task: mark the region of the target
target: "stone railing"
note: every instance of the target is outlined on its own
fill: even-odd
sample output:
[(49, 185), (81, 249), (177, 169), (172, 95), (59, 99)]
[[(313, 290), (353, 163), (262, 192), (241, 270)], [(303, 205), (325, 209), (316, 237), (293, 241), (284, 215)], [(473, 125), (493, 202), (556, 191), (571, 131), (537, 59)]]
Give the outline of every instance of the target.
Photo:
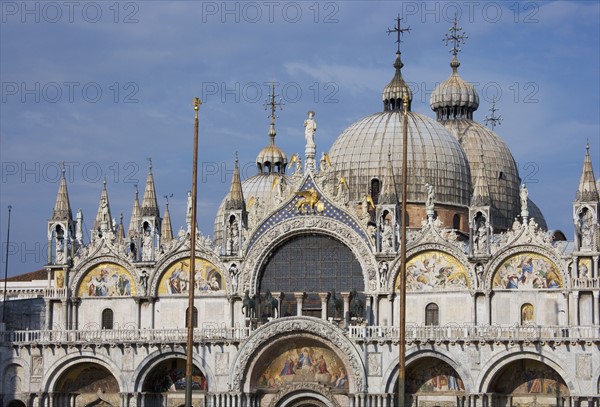
[(591, 278), (584, 277), (580, 278), (573, 278), (571, 279), (572, 283), (572, 288), (577, 289), (596, 289), (600, 288), (600, 278)]
[[(406, 328), (406, 339), (407, 343), (416, 342), (529, 342), (542, 342), (546, 341), (559, 342), (571, 342), (575, 341), (596, 342), (600, 340), (600, 326), (579, 326), (571, 327), (567, 326), (507, 325), (465, 325), (451, 324), (444, 326), (425, 326), (408, 324)], [(398, 326), (350, 326), (348, 334), (349, 338), (358, 341), (398, 341), (399, 331)]]
[[(6, 292), (7, 300), (18, 299), (28, 299), (32, 298), (43, 297), (45, 293), (44, 288), (36, 287), (7, 287)], [(1, 303), (4, 296), (4, 289), (0, 287), (0, 301)]]
[[(95, 344), (99, 346), (106, 344), (114, 345), (123, 344), (150, 344), (187, 343), (187, 329), (87, 329), (85, 330), (33, 330), (0, 332), (1, 342), (5, 345), (58, 345)], [(232, 328), (206, 326), (194, 329), (194, 342), (238, 342), (250, 336), (250, 329), (238, 327)]]
[(44, 296), (47, 298), (55, 299), (56, 298), (66, 298), (68, 294), (68, 289), (66, 288), (56, 288), (52, 287), (54, 288), (45, 288), (44, 291)]

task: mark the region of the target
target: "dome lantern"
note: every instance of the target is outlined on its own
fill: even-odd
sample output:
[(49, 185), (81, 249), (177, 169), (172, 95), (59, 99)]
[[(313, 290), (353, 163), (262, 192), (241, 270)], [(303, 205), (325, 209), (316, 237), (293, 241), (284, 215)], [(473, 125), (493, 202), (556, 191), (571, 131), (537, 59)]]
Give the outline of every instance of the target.
[(443, 40), (447, 46), (449, 42), (454, 45), (450, 51), (453, 55), (452, 61), (450, 63), (452, 70), (450, 77), (445, 81), (439, 84), (432, 93), (430, 99), (430, 105), (432, 110), (436, 112), (437, 120), (448, 120), (466, 118), (472, 120), (474, 111), (476, 111), (479, 105), (479, 97), (473, 85), (463, 80), (459, 75), (457, 70), (460, 65), (457, 56), (460, 51), (460, 43), (464, 43), (468, 37), (465, 33), (461, 33), (462, 28), (457, 26), (457, 21), (455, 17), (453, 26), (450, 29), (450, 35), (446, 34)]

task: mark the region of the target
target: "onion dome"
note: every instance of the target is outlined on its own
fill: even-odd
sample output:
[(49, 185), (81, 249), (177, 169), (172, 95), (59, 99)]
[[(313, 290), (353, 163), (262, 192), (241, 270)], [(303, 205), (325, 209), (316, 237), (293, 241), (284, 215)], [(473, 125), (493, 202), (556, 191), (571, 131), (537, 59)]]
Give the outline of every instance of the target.
[(444, 120), (460, 118), (465, 118), (472, 119), (474, 110), (475, 112), (479, 105), (479, 97), (475, 88), (472, 84), (465, 81), (458, 74), (457, 69), (460, 64), (455, 55), (450, 64), (452, 68), (452, 73), (448, 79), (437, 86), (432, 93), (430, 99), (430, 104), (431, 108), (436, 114), (438, 120)]
[(464, 118), (473, 119), (473, 112), (479, 107), (479, 97), (473, 85), (463, 80), (458, 74), (457, 70), (460, 65), (456, 55), (461, 51), (460, 44), (465, 42), (467, 36), (458, 25), (458, 22), (455, 16), (453, 25), (449, 30), (451, 34), (446, 34), (443, 40), (447, 46), (451, 42), (453, 47), (449, 51), (454, 55), (450, 64), (452, 71), (450, 77), (435, 88), (430, 98), (430, 105), (432, 110), (436, 112), (437, 120), (443, 120)]
[(384, 87), (382, 94), (382, 98), (384, 105), (384, 111), (402, 110), (404, 101), (407, 100), (408, 104), (408, 108), (410, 111), (412, 99), (412, 92), (411, 90), (404, 80), (401, 73), (401, 69), (404, 65), (401, 60), (401, 53), (397, 50), (395, 61), (393, 65), (395, 69), (395, 74), (391, 81)]

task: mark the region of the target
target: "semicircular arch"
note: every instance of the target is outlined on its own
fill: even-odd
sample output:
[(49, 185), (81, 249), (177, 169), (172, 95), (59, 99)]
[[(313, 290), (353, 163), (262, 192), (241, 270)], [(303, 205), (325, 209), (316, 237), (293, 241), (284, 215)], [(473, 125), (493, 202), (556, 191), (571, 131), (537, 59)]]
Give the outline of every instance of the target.
[(300, 337), (319, 342), (336, 354), (343, 363), (345, 370), (348, 375), (348, 388), (349, 393), (363, 392), (366, 386), (366, 378), (365, 367), (359, 354), (354, 345), (350, 342), (341, 329), (319, 319), (307, 317), (287, 317), (277, 319), (262, 326), (254, 332), (242, 346), (237, 354), (230, 371), (230, 382), (232, 390), (249, 392), (252, 378), (262, 356), (271, 349), (291, 339), (295, 341)]
[(67, 355), (61, 358), (51, 365), (46, 371), (50, 373), (44, 375), (41, 385), (41, 389), (45, 392), (53, 392), (59, 380), (67, 371), (75, 366), (87, 363), (96, 364), (109, 371), (115, 379), (119, 387), (119, 392), (125, 392), (129, 391), (126, 380), (119, 367), (110, 358), (87, 351), (80, 354), (72, 355)]
[[(471, 393), (475, 390), (475, 385), (470, 370), (467, 369), (464, 364), (458, 363), (445, 354), (434, 350), (420, 349), (413, 348), (413, 349), (408, 350), (406, 358), (406, 368), (408, 369), (418, 363), (428, 358), (437, 359), (447, 364), (456, 371), (463, 383), (465, 388), (465, 392)], [(395, 360), (389, 364), (384, 372), (383, 381), (387, 393), (393, 393), (395, 384), (398, 380), (398, 374), (399, 368), (398, 364)]]
[[(186, 353), (184, 348), (180, 347), (175, 347), (171, 352), (164, 352), (160, 350), (153, 352), (148, 355), (139, 363), (137, 369), (131, 374), (134, 379), (133, 386), (134, 391), (139, 392), (143, 392), (142, 388), (146, 380), (153, 369), (157, 367), (160, 363), (170, 359), (186, 359)], [(209, 389), (215, 386), (216, 380), (215, 376), (209, 365), (204, 359), (194, 352), (193, 356), (194, 364), (204, 375)]]
[(486, 290), (494, 290), (494, 281), (502, 266), (514, 259), (520, 256), (532, 255), (539, 258), (544, 263), (551, 262), (544, 267), (550, 268), (554, 267), (555, 271), (551, 270), (552, 273), (558, 273), (558, 277), (560, 278), (560, 282), (556, 288), (567, 288), (570, 284), (570, 280), (565, 270), (565, 264), (552, 252), (541, 247), (530, 245), (509, 248), (497, 254), (491, 262), (484, 268), (484, 286)]
[(83, 284), (85, 284), (91, 273), (105, 265), (110, 265), (119, 270), (118, 274), (126, 274), (132, 279), (129, 283), (132, 296), (137, 292), (137, 274), (134, 267), (129, 263), (118, 257), (111, 255), (103, 255), (105, 256), (94, 257), (78, 266), (75, 270), (74, 276), (69, 285), (72, 293), (78, 294)]
[[(452, 289), (469, 289), (474, 290), (477, 286), (477, 279), (474, 272), (473, 267), (469, 262), (465, 255), (454, 246), (437, 243), (432, 243), (428, 244), (423, 244), (410, 248), (407, 252), (407, 275), (410, 267), (414, 266), (418, 274), (418, 268), (415, 263), (422, 263), (424, 259), (431, 263), (433, 257), (435, 270), (431, 270), (440, 277), (437, 281), (441, 281), (443, 284), (440, 289), (456, 286), (457, 287)], [(390, 266), (391, 272), (388, 278), (388, 287), (392, 287), (395, 292), (401, 267), (401, 260), (399, 257), (394, 260)], [(414, 276), (416, 284), (420, 283), (418, 276)], [(446, 275), (443, 274), (447, 271)]]
[(571, 394), (580, 394), (580, 390), (573, 374), (563, 369), (563, 365), (568, 367), (569, 363), (560, 363), (545, 355), (541, 355), (537, 353), (525, 351), (516, 353), (508, 351), (504, 351), (499, 354), (489, 359), (486, 364), (482, 366), (480, 375), (477, 379), (477, 392), (482, 393), (492, 392), (492, 386), (495, 380), (502, 371), (513, 362), (524, 360), (531, 360), (539, 362), (549, 367), (561, 376), (568, 388)]
[[(213, 276), (220, 280), (219, 289), (208, 288), (209, 291), (221, 291), (226, 290), (228, 293), (232, 291), (229, 275), (225, 271), (225, 267), (219, 258), (213, 252), (196, 247), (196, 261), (201, 264), (201, 273), (210, 279)], [(190, 254), (189, 250), (184, 250), (173, 254), (162, 260), (155, 268), (156, 272), (150, 277), (149, 284), (149, 291), (151, 295), (157, 296), (161, 295), (161, 283), (164, 283), (167, 273), (173, 272), (177, 265), (190, 259)]]
[(276, 225), (258, 239), (247, 254), (241, 274), (244, 278), (243, 285), (243, 290), (249, 290), (251, 295), (258, 292), (262, 269), (274, 249), (282, 245), (293, 237), (304, 235), (321, 235), (334, 238), (350, 249), (354, 256), (361, 266), (363, 274), (365, 291), (371, 288), (376, 289), (376, 277), (377, 263), (370, 246), (356, 231), (339, 221), (329, 218), (308, 215), (286, 220)]

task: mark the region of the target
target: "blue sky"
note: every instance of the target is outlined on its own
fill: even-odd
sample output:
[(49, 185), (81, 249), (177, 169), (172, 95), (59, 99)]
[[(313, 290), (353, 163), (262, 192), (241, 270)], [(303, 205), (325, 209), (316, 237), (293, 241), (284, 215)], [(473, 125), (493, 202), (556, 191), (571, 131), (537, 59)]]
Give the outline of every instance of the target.
[(318, 124), (317, 151), (327, 151), (344, 128), (359, 119), (382, 109), (380, 92), (393, 75), (394, 38), (385, 33), (400, 13), (411, 30), (402, 43), (403, 75), (413, 88), (413, 110), (434, 117), (428, 103), (431, 90), (450, 75), (450, 55), (442, 40), (456, 12), (468, 38), (459, 56), (461, 77), (476, 84), (482, 101), (474, 119), (482, 122), (494, 96), (504, 121), (496, 129), (511, 149), (533, 199), (543, 211), (549, 226), (572, 236), (572, 207), (588, 139), (596, 177), (600, 176), (600, 56), (600, 6), (598, 2), (370, 2), (364, 1), (326, 2), (163, 2), (159, 1), (107, 2), (0, 2), (0, 79), (2, 83), (0, 122), (0, 223), (3, 269), (7, 226), (7, 206), (12, 204), (9, 275), (35, 270), (45, 264), (46, 229), (58, 188), (58, 162), (66, 161), (72, 210), (83, 209), (86, 228), (92, 227), (105, 175), (113, 217), (122, 212), (128, 225), (136, 182), (142, 192), (150, 156), (159, 197), (171, 194), (170, 209), (175, 231), (185, 223), (185, 198), (191, 184), (193, 112), (191, 98), (201, 96), (200, 145), (199, 226), (203, 233), (210, 234), (217, 207), (229, 188), (235, 152), (239, 152), (243, 179), (255, 174), (254, 158), (268, 142), (268, 118), (263, 106), (269, 81), (276, 81), (285, 104), (277, 122), (277, 143), (289, 155), (303, 151), (303, 121), (308, 110), (315, 110)]

